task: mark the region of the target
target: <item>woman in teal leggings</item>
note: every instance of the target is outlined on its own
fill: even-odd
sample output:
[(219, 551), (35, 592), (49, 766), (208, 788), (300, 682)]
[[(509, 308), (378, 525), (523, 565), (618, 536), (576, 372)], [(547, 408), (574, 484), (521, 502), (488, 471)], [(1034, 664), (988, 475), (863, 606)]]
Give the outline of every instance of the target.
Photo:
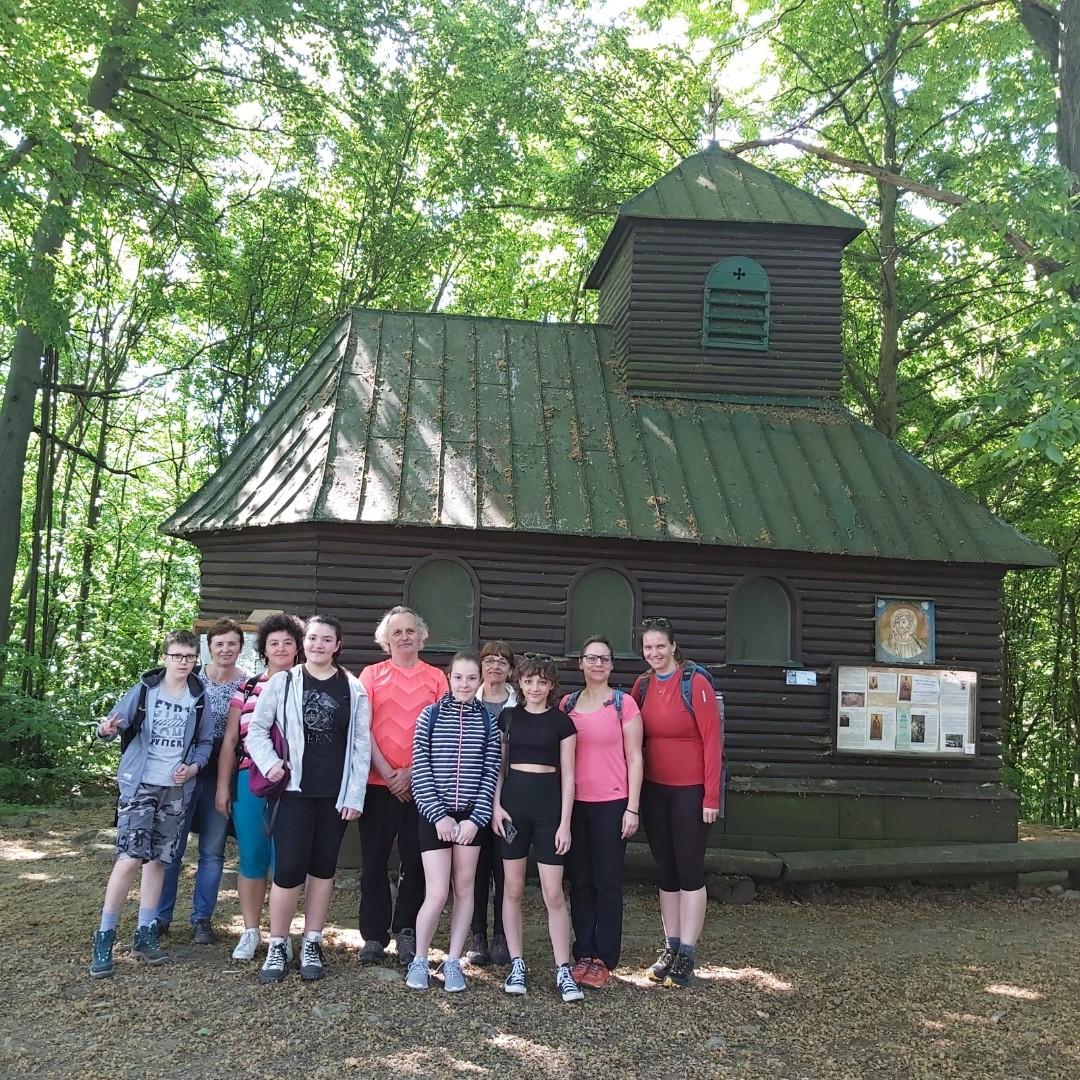
[(260, 923), (268, 876), (273, 864), (273, 850), (265, 818), (266, 800), (251, 794), (248, 783), (250, 761), (244, 745), (248, 724), (261, 690), (271, 675), (292, 668), (302, 657), (303, 626), (295, 616), (280, 613), (268, 617), (260, 624), (257, 634), (257, 649), (267, 667), (264, 673), (241, 686), (232, 701), (219, 760), (215, 806), (221, 814), (231, 813), (239, 855), (237, 887), (245, 928), (231, 956), (237, 960), (252, 960), (261, 942)]

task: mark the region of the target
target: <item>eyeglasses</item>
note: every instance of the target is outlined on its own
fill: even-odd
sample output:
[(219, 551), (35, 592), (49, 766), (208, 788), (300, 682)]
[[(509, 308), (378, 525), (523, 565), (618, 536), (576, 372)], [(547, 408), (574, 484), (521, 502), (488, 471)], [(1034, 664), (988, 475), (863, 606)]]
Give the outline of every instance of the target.
[(483, 658), (481, 662), (483, 665), (492, 666), (503, 666), (510, 667), (511, 663), (509, 660), (500, 656), (492, 655)]
[(612, 663), (614, 659), (610, 656), (601, 654), (583, 654), (581, 659), (590, 664), (597, 665), (608, 665)]
[(641, 626), (642, 630), (656, 629), (671, 630), (671, 621), (665, 617), (650, 617), (642, 619)]
[(542, 663), (554, 663), (554, 658), (552, 655), (544, 653), (527, 652), (523, 654), (523, 658), (526, 660)]
[(197, 656), (194, 654), (187, 654), (167, 653), (164, 654), (166, 659), (172, 660), (176, 663), (184, 664), (189, 663), (194, 664), (197, 660)]

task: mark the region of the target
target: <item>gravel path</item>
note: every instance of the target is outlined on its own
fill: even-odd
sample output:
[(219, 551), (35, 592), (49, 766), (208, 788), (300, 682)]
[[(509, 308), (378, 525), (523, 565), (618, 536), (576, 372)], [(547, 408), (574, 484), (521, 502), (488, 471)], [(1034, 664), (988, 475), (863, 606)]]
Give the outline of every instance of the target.
[[(710, 906), (696, 987), (682, 993), (650, 987), (641, 976), (658, 943), (656, 896), (645, 886), (628, 887), (623, 965), (608, 988), (576, 1006), (562, 1005), (553, 994), (540, 900), (532, 889), (526, 911), (530, 990), (525, 1000), (506, 997), (497, 970), (472, 973), (466, 994), (408, 993), (397, 968), (362, 968), (356, 964), (355, 890), (338, 890), (327, 936), (328, 977), (308, 987), (294, 976), (277, 988), (256, 985), (256, 964), (236, 964), (227, 959), (238, 924), (235, 892), (224, 889), (215, 924), (230, 937), (214, 947), (195, 947), (179, 932), (170, 963), (156, 970), (137, 967), (126, 955), (136, 905), (125, 910), (116, 975), (98, 982), (86, 975), (89, 933), (95, 926), (113, 853), (107, 807), (0, 817), (0, 953), (6, 960), (0, 986), (0, 1077), (375, 1077), (561, 1077), (918, 1078), (1080, 1078), (1080, 900), (1038, 889), (962, 888), (824, 889), (799, 902), (772, 891), (743, 907)], [(177, 912), (183, 918), (191, 889), (188, 875)]]

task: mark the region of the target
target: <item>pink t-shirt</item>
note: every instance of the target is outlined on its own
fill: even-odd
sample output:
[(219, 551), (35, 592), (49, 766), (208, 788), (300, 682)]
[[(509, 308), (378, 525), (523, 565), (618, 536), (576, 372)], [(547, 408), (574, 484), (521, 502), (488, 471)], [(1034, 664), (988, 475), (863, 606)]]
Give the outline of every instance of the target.
[(621, 725), (613, 699), (595, 712), (581, 713), (576, 709), (569, 714), (578, 732), (575, 757), (575, 800), (585, 802), (607, 802), (628, 797), (628, 779), (622, 726), (639, 715), (637, 703), (628, 692), (622, 695), (622, 721)]

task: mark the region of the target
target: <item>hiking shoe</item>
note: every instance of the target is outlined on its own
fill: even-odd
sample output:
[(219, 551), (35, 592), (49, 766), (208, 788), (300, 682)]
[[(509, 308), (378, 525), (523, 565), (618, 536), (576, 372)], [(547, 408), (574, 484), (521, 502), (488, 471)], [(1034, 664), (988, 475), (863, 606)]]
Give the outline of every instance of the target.
[(429, 988), (429, 963), (427, 958), (416, 956), (409, 965), (405, 980), (406, 987), (413, 990), (425, 990)]
[(445, 992), (460, 992), (466, 989), (466, 980), (462, 971), (461, 960), (456, 958), (447, 958), (442, 967), (443, 983)]
[(170, 923), (166, 922), (159, 918), (155, 918), (151, 924), (156, 927), (159, 943), (164, 942), (170, 935)]
[(556, 989), (564, 1003), (573, 1002), (583, 1000), (584, 994), (572, 976), (569, 964), (562, 964), (557, 968), (555, 978)]
[(365, 942), (358, 954), (358, 961), (362, 964), (372, 964), (381, 963), (385, 958), (385, 949), (382, 943), (374, 939)]
[(115, 928), (104, 931), (95, 931), (92, 936), (92, 958), (89, 969), (91, 976), (97, 978), (110, 977), (114, 971), (113, 951), (116, 935)]
[(321, 940), (305, 936), (302, 940), (300, 952), (299, 969), (301, 977), (304, 981), (316, 981), (323, 978), (325, 974), (324, 958), (321, 946)]
[(491, 960), (486, 934), (482, 932), (472, 934), (472, 948), (466, 953), (466, 960), (471, 966), (483, 967), (488, 965)]
[(214, 944), (217, 940), (217, 936), (212, 927), (210, 921), (205, 920), (198, 920), (192, 924), (192, 943), (199, 945), (205, 945)]
[(253, 960), (261, 942), (261, 934), (259, 928), (246, 928), (241, 935), (231, 955), (231, 959), (239, 961), (248, 961)]
[(410, 965), (416, 955), (416, 938), (414, 929), (409, 928), (398, 931), (396, 938), (396, 950), (399, 963), (404, 966)]
[[(611, 973), (605, 963), (597, 958), (592, 958), (587, 962), (586, 969), (581, 976), (574, 975), (575, 981), (584, 986), (594, 989), (601, 989), (607, 984), (611, 977)], [(573, 975), (573, 968), (570, 973)]]
[(665, 944), (659, 955), (657, 960), (646, 972), (647, 978), (653, 982), (664, 983), (677, 955), (676, 951)]
[(511, 970), (504, 984), (504, 990), (507, 994), (516, 995), (523, 995), (527, 993), (526, 978), (526, 966), (522, 957), (515, 957), (511, 962)]
[(675, 958), (664, 981), (666, 987), (686, 988), (690, 986), (694, 970), (694, 961), (688, 954), (679, 952)]
[(501, 933), (495, 933), (492, 939), (490, 951), (490, 959), (493, 964), (503, 966), (510, 964), (511, 960), (505, 936)]
[(283, 981), (287, 974), (289, 961), (285, 941), (277, 940), (271, 940), (265, 960), (258, 974), (258, 983), (263, 984), (277, 983)]
[(160, 964), (168, 959), (168, 955), (160, 946), (156, 927), (152, 924), (137, 927), (134, 935), (131, 953), (135, 958), (152, 965)]

